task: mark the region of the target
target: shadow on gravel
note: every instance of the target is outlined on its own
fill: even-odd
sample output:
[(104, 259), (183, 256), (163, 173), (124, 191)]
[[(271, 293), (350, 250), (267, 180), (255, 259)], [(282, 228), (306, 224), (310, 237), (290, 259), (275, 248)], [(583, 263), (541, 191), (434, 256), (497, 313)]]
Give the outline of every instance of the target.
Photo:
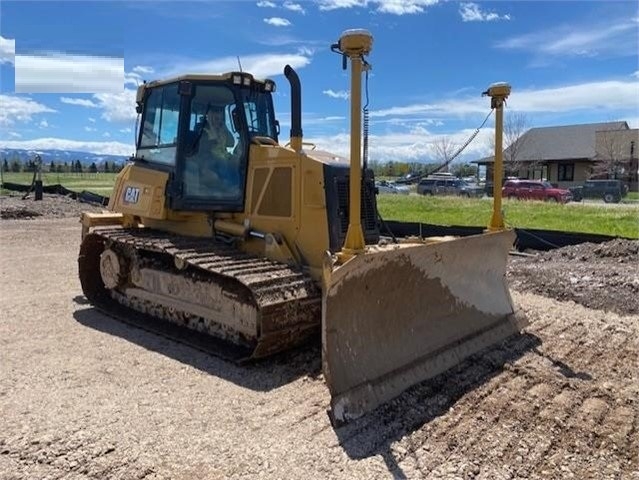
[[(207, 373), (256, 391), (268, 391), (289, 383), (303, 376), (318, 377), (321, 373), (321, 352), (318, 338), (316, 342), (264, 360), (241, 364), (219, 358), (214, 355), (155, 333), (128, 324), (106, 315), (94, 308), (76, 310), (73, 315), (77, 322), (85, 326), (112, 336), (119, 337), (151, 351), (156, 352)], [(85, 304), (84, 297), (77, 297), (73, 300), (79, 304)]]
[(554, 359), (548, 355), (542, 352), (538, 348), (534, 348), (532, 351), (538, 355), (546, 359), (551, 362), (553, 366), (557, 368), (558, 372), (562, 375), (567, 378), (574, 378), (585, 381), (592, 380), (592, 376), (585, 372), (576, 372), (570, 367), (562, 361)]
[[(406, 451), (391, 450), (391, 446), (396, 442), (453, 409), (457, 401), (500, 373), (505, 365), (512, 362), (541, 345), (539, 337), (529, 333), (525, 333), (470, 357), (453, 369), (413, 387), (394, 400), (357, 420), (335, 429), (340, 444), (351, 459), (360, 459), (380, 455), (384, 460), (391, 475), (397, 479), (407, 478), (399, 465), (404, 458), (413, 455), (417, 456), (417, 452), (429, 439), (429, 429), (424, 429), (424, 438), (413, 439), (406, 447)], [(426, 475), (430, 472), (422, 472)]]

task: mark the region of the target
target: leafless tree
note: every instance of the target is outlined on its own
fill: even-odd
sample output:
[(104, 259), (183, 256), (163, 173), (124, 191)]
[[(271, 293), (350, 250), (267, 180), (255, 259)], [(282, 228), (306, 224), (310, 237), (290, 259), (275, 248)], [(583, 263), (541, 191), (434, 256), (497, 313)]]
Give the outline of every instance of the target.
[[(527, 117), (524, 113), (516, 112), (506, 112), (504, 115), (503, 140), (504, 170), (508, 173), (518, 175), (522, 167), (535, 167), (537, 162), (524, 161), (520, 159), (523, 151), (526, 143), (526, 138), (524, 134), (529, 130), (529, 122)], [(495, 140), (493, 135), (491, 135), (488, 142), (492, 152), (494, 152), (495, 146)]]
[(611, 129), (597, 132), (596, 143), (595, 164), (593, 168), (592, 176), (597, 177), (604, 176), (610, 178), (617, 178), (620, 173), (622, 173), (630, 157), (629, 149), (627, 140), (623, 134), (624, 130)]
[(440, 171), (444, 172), (448, 172), (450, 167), (450, 163), (454, 154), (456, 153), (458, 146), (448, 137), (439, 137), (431, 143), (432, 155), (437, 162), (442, 167)]

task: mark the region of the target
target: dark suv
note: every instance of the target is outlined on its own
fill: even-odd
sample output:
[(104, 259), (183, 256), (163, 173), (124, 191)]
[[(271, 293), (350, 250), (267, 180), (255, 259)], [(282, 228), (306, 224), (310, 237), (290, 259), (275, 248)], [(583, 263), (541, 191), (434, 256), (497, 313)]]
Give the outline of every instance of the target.
[(523, 180), (507, 180), (502, 189), (502, 196), (511, 199), (553, 201), (559, 203), (566, 203), (572, 199), (572, 193), (568, 190), (555, 187), (547, 181)]
[(607, 203), (619, 203), (623, 197), (627, 196), (628, 188), (621, 180), (587, 180), (583, 185), (570, 188), (575, 201), (580, 201), (585, 198), (603, 199)]
[(479, 187), (475, 187), (460, 179), (456, 178), (448, 178), (444, 177), (440, 178), (430, 178), (422, 179), (417, 186), (417, 193), (424, 195), (454, 195), (466, 197), (479, 197), (483, 195), (483, 188)]

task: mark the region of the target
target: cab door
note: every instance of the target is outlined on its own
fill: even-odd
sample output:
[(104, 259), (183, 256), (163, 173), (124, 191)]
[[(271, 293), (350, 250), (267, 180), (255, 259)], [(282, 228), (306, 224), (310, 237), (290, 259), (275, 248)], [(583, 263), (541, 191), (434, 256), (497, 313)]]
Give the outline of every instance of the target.
[[(239, 212), (244, 211), (246, 176), (248, 161), (248, 137), (242, 115), (238, 114), (238, 103), (234, 90), (227, 85), (219, 83), (209, 83), (185, 82), (191, 85), (184, 88), (183, 103), (180, 122), (180, 141), (176, 169), (174, 194), (172, 208), (180, 210)], [(233, 143), (220, 148), (212, 148), (210, 133), (214, 129), (223, 129), (225, 136), (231, 135)], [(212, 126), (209, 120), (211, 112), (223, 112), (223, 120), (221, 124)]]

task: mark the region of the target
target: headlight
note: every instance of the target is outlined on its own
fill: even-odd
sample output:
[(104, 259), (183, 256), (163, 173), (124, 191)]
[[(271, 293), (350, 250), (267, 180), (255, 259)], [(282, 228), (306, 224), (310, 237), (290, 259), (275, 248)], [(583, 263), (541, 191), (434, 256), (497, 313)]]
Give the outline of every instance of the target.
[(239, 75), (234, 75), (233, 74), (232, 79), (233, 84), (240, 85), (242, 80), (242, 77)]

